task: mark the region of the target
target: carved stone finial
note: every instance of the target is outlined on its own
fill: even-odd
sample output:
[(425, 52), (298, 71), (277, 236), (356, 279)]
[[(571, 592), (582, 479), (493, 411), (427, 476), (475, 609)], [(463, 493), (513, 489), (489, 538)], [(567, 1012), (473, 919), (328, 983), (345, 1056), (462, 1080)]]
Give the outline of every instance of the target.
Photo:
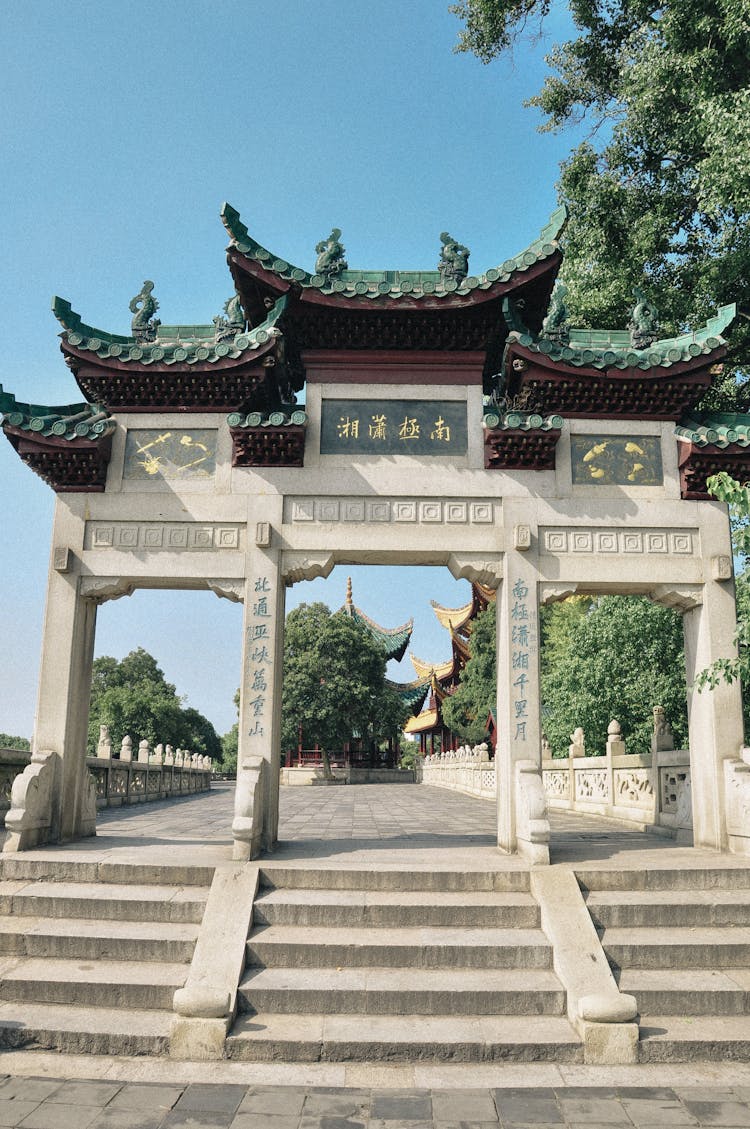
[(153, 316), (159, 307), (158, 301), (151, 295), (155, 284), (149, 280), (145, 280), (141, 290), (129, 303), (129, 308), (133, 316), (131, 323), (131, 331), (136, 341), (147, 343), (155, 340), (158, 327), (162, 323)]
[(112, 751), (112, 744), (108, 725), (104, 724), (100, 724), (99, 737), (96, 754), (97, 758), (102, 759), (111, 759)]
[(353, 596), (352, 581), (351, 577), (347, 577), (346, 600), (346, 604), (347, 608), (352, 607), (353, 605)]
[(664, 707), (660, 706), (653, 707), (654, 728), (651, 741), (651, 751), (654, 753), (664, 750), (674, 750), (674, 738), (670, 727), (667, 721)]
[(585, 748), (585, 742), (584, 731), (582, 727), (576, 727), (570, 737), (571, 743), (569, 747), (569, 757), (582, 757), (586, 755)]
[(349, 268), (345, 255), (345, 250), (340, 241), (341, 229), (333, 228), (329, 237), (316, 245), (317, 256), (315, 266), (315, 273), (323, 276), (328, 282)]
[(224, 304), (223, 309), (226, 316), (218, 315), (212, 319), (215, 327), (215, 339), (217, 343), (227, 338), (232, 338), (238, 334), (244, 332), (246, 325), (246, 320), (239, 293), (235, 292), (234, 296), (230, 297)]
[(631, 314), (631, 319), (628, 326), (633, 347), (637, 349), (645, 349), (658, 340), (659, 330), (658, 311), (642, 289), (636, 286), (631, 290), (636, 301)]
[(468, 248), (455, 240), (446, 231), (439, 236), (442, 244), (438, 269), (443, 282), (451, 280), (458, 282), (462, 281), (468, 274), (468, 263), (470, 252)]
[(568, 292), (564, 284), (558, 281), (553, 289), (547, 314), (542, 325), (542, 334), (548, 339), (563, 344), (568, 344), (570, 336), (568, 322), (568, 311), (564, 299)]

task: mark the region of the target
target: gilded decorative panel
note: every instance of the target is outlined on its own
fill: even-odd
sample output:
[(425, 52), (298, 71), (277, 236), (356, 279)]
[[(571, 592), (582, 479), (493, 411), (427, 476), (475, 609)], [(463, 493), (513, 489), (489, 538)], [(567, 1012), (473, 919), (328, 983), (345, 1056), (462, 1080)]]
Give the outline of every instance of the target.
[(574, 485), (626, 485), (659, 486), (663, 483), (660, 437), (652, 436), (572, 435), (571, 442), (572, 479)]
[(177, 429), (135, 429), (127, 432), (123, 475), (124, 479), (150, 481), (211, 478), (215, 471), (217, 433), (216, 429), (194, 429), (186, 430)]

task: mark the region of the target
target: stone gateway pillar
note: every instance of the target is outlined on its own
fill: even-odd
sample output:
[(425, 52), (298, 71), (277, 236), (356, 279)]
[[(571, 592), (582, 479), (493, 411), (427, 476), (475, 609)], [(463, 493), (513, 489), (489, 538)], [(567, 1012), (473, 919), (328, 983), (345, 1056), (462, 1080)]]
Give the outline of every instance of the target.
[(549, 831), (541, 775), (538, 580), (536, 552), (532, 547), (530, 527), (518, 522), (510, 533), (510, 543), (505, 560), (505, 577), (497, 594), (497, 714), (498, 736), (496, 755), (498, 822), (498, 845), (507, 852), (518, 852), (534, 863), (549, 863)]
[[(234, 842), (234, 860), (246, 860), (257, 857), (262, 849), (271, 850), (278, 839), (281, 694), (285, 590), (280, 568), (280, 551), (269, 546), (258, 546), (248, 552), (244, 602), (242, 671), (238, 733), (237, 787), (232, 831)], [(270, 524), (263, 523), (260, 540), (271, 541)]]

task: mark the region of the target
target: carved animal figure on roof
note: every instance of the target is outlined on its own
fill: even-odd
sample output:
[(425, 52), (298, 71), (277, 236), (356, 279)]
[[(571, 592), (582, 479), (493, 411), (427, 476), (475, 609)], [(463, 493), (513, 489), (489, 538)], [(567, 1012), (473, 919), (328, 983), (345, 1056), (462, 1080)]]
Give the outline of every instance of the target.
[(161, 322), (153, 317), (159, 306), (158, 302), (152, 295), (154, 285), (153, 281), (145, 280), (141, 290), (129, 303), (129, 309), (134, 315), (131, 322), (132, 335), (139, 341), (153, 341), (156, 336), (156, 331)]
[(328, 238), (319, 242), (316, 246), (317, 259), (315, 265), (315, 273), (329, 279), (348, 269), (348, 264), (345, 258), (345, 249), (340, 242), (341, 230), (334, 228)]
[(453, 280), (460, 282), (468, 275), (468, 263), (470, 252), (467, 247), (459, 243), (447, 232), (443, 232), (440, 236), (442, 244), (438, 269), (443, 281)]
[(552, 293), (547, 314), (542, 325), (542, 333), (548, 339), (567, 344), (569, 340), (568, 312), (564, 299), (568, 291), (563, 283), (557, 281)]
[(633, 346), (638, 349), (647, 348), (657, 340), (659, 332), (658, 310), (641, 288), (636, 286), (631, 289), (636, 302), (631, 314), (631, 319), (628, 325)]
[(226, 317), (219, 315), (213, 318), (213, 323), (215, 327), (217, 342), (229, 337), (233, 337), (237, 334), (243, 332), (246, 324), (245, 317), (239, 294), (237, 292), (224, 303), (223, 309)]

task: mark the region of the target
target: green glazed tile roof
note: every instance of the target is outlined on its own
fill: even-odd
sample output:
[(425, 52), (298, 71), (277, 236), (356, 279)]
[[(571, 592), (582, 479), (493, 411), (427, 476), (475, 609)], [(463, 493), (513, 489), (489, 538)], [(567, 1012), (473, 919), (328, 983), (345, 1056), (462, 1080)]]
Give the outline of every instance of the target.
[(556, 414), (544, 416), (538, 413), (517, 411), (498, 412), (486, 409), (482, 420), (485, 427), (492, 430), (520, 430), (529, 431), (538, 430), (547, 431), (563, 428), (563, 417)]
[(678, 437), (687, 440), (700, 447), (710, 446), (725, 448), (735, 444), (744, 447), (750, 446), (750, 414), (712, 412), (714, 413), (701, 413), (681, 421), (675, 430)]
[(97, 439), (110, 434), (115, 428), (115, 420), (100, 407), (85, 402), (62, 406), (45, 406), (19, 402), (12, 394), (5, 392), (0, 385), (0, 411), (3, 423), (14, 428), (50, 437), (72, 440), (84, 438)]
[(78, 314), (73, 311), (69, 302), (59, 297), (53, 299), (52, 310), (63, 328), (63, 335), (68, 344), (78, 350), (92, 352), (102, 359), (115, 359), (121, 362), (135, 361), (140, 365), (155, 363), (167, 365), (178, 363), (211, 363), (228, 358), (236, 359), (259, 349), (281, 333), (277, 325), (285, 309), (288, 300), (285, 294), (274, 305), (264, 322), (252, 329), (216, 343), (214, 325), (159, 325), (155, 341), (145, 343), (129, 337), (109, 333), (86, 325)]
[(386, 685), (397, 693), (406, 707), (414, 714), (420, 710), (430, 689), (430, 678), (418, 679), (408, 683), (400, 683), (385, 679)]
[(269, 413), (253, 412), (248, 414), (240, 412), (232, 412), (227, 417), (227, 424), (233, 428), (244, 428), (293, 425), (300, 426), (307, 426), (307, 417), (305, 409), (291, 405), (285, 405), (281, 409)]
[(386, 296), (392, 298), (445, 297), (455, 294), (462, 296), (477, 290), (488, 290), (497, 282), (507, 282), (513, 274), (521, 273), (558, 251), (557, 241), (567, 221), (567, 210), (563, 207), (555, 211), (537, 239), (525, 251), (478, 276), (469, 276), (459, 282), (452, 280), (443, 281), (438, 271), (370, 271), (346, 270), (330, 280), (322, 275), (312, 274), (274, 255), (251, 237), (238, 212), (225, 202), (220, 213), (233, 245), (240, 253), (286, 281), (296, 283), (301, 287), (347, 298), (363, 298), (376, 299)]
[(572, 366), (605, 369), (615, 368), (620, 369), (636, 368), (647, 370), (656, 367), (666, 368), (702, 355), (707, 356), (726, 343), (723, 334), (737, 315), (736, 304), (724, 305), (701, 329), (656, 342), (644, 349), (636, 349), (632, 346), (628, 330), (598, 330), (570, 329), (568, 345), (532, 333), (524, 326), (512, 301), (505, 299), (503, 306), (504, 315), (510, 330), (506, 348), (515, 343), (535, 352)]

